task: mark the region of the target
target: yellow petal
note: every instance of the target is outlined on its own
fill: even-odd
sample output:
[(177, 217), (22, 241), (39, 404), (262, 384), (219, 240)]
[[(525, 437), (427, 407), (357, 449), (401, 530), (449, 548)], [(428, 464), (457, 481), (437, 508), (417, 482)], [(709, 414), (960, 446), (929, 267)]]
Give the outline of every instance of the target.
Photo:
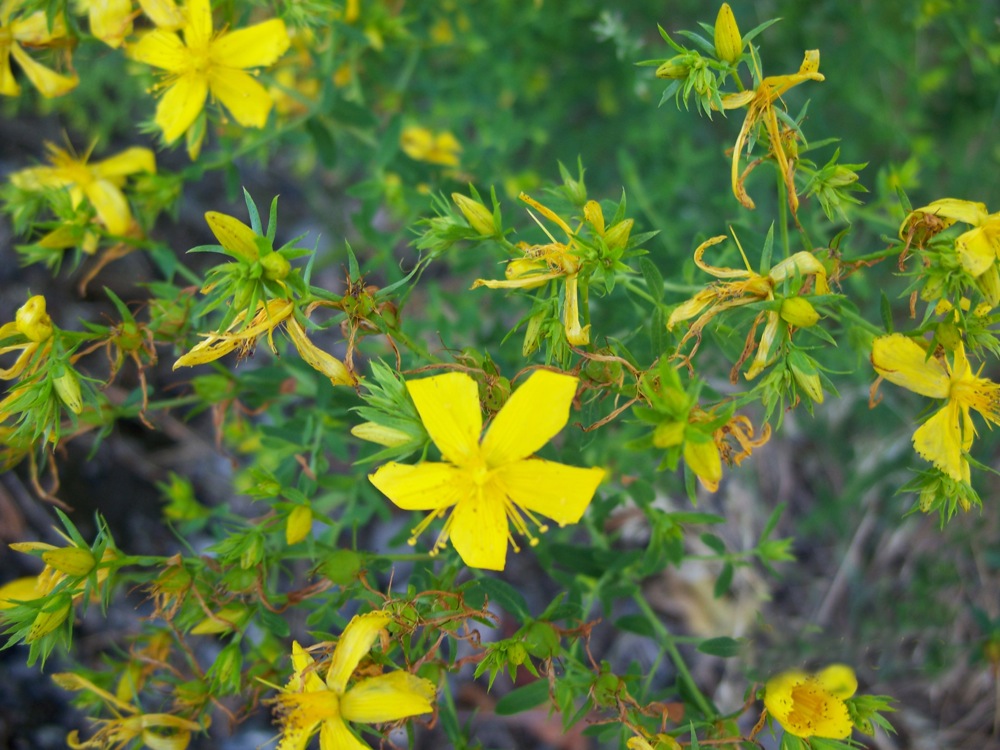
[(128, 203), (120, 189), (109, 181), (101, 179), (90, 182), (84, 186), (84, 192), (90, 202), (94, 207), (98, 217), (113, 235), (124, 235), (132, 224), (132, 217)]
[(910, 218), (915, 214), (928, 214), (947, 218), (976, 226), (982, 225), (986, 221), (988, 214), (985, 203), (948, 198), (934, 201), (926, 206), (913, 210), (904, 222), (904, 226), (908, 223)]
[(667, 329), (672, 330), (679, 323), (694, 317), (708, 306), (717, 300), (718, 296), (718, 292), (713, 289), (703, 289), (690, 299), (682, 303), (672, 311), (667, 322)]
[(496, 467), (528, 457), (540, 449), (565, 426), (569, 418), (569, 411), (578, 383), (578, 378), (545, 370), (539, 370), (532, 374), (512, 395), (494, 419), (483, 441), (483, 454), (490, 466)]
[(753, 361), (745, 374), (746, 380), (752, 380), (768, 365), (773, 347), (780, 327), (781, 320), (779, 314), (773, 310), (767, 312), (767, 321)]
[(139, 0), (139, 4), (143, 11), (157, 27), (169, 30), (175, 30), (181, 28), (184, 23), (184, 15), (172, 0)]
[(4, 48), (0, 48), (0, 95), (11, 96), (18, 96), (20, 93), (20, 87), (14, 77), (10, 62), (10, 56)]
[(220, 65), (236, 68), (246, 68), (268, 66), (275, 62), (289, 48), (290, 40), (284, 22), (279, 19), (272, 19), (246, 28), (224, 34), (213, 42), (211, 48), (211, 55), (214, 62)]
[(451, 541), (464, 563), (470, 567), (494, 570), (504, 570), (509, 532), (503, 496), (493, 484), (487, 484), (463, 499), (457, 504), (448, 521)]
[(40, 93), (48, 98), (64, 95), (77, 86), (79, 79), (75, 73), (70, 76), (62, 75), (36, 62), (16, 44), (12, 44), (11, 53), (22, 69), (24, 73)]
[(90, 164), (91, 169), (100, 177), (109, 178), (122, 177), (139, 172), (156, 173), (155, 156), (151, 149), (139, 147), (132, 147), (106, 159)]
[(950, 391), (950, 377), (944, 365), (936, 358), (927, 359), (927, 352), (912, 339), (901, 334), (892, 334), (874, 339), (871, 359), (875, 370), (887, 380), (917, 393), (933, 398), (947, 398)]
[(340, 722), (338, 704), (338, 696), (324, 688), (318, 691), (295, 694), (284, 693), (277, 698), (283, 710), (281, 717), (282, 738), (276, 750), (305, 750), (309, 740), (318, 727), (334, 721)]
[(325, 691), (327, 688), (314, 666), (315, 662), (313, 658), (297, 641), (293, 641), (292, 659), (293, 673), (285, 690), (296, 692), (308, 692)]
[(956, 240), (955, 245), (962, 267), (973, 276), (978, 277), (985, 273), (995, 262), (1000, 254), (1000, 221), (989, 221), (960, 235)]
[(0, 611), (14, 607), (18, 601), (30, 601), (39, 598), (40, 594), (37, 589), (37, 584), (38, 580), (36, 576), (29, 576), (16, 579), (7, 583), (0, 587)]
[(178, 358), (174, 364), (173, 369), (181, 367), (192, 366), (203, 364), (216, 360), (236, 349), (241, 343), (240, 339), (233, 337), (225, 337), (213, 335), (198, 344), (185, 354)]
[[(29, 16), (17, 19), (11, 23), (10, 27), (14, 40), (31, 45), (45, 45), (56, 39), (66, 36), (67, 31), (64, 19), (61, 14), (54, 15), (50, 29), (49, 19), (44, 11), (37, 11)], [(4, 17), (1, 12), (0, 17)]]
[(435, 688), (432, 682), (404, 671), (396, 671), (363, 680), (352, 687), (342, 696), (340, 703), (341, 714), (347, 721), (367, 723), (380, 723), (394, 721), (416, 715), (432, 712)]
[(163, 131), (164, 140), (168, 145), (180, 138), (195, 121), (202, 110), (208, 93), (208, 85), (205, 76), (193, 73), (180, 75), (165, 93), (159, 103), (156, 111), (155, 122)]
[(526, 459), (505, 465), (497, 471), (497, 476), (512, 501), (517, 505), (551, 519), (562, 525), (579, 521), (606, 473), (602, 468), (580, 468), (540, 459)]
[(564, 328), (567, 341), (571, 346), (586, 346), (590, 340), (590, 324), (581, 327), (578, 294), (578, 280), (575, 273), (566, 277), (563, 317)]
[(207, 49), (213, 33), (211, 0), (187, 0), (185, 7), (187, 22), (183, 31), (186, 43), (189, 47)]
[(286, 326), (294, 345), (302, 358), (308, 365), (328, 378), (333, 385), (342, 385), (353, 386), (357, 384), (357, 379), (340, 360), (315, 345), (308, 337), (297, 320), (293, 317), (288, 320)]
[(462, 471), (449, 463), (424, 462), (414, 465), (409, 465), (391, 462), (382, 466), (373, 474), (369, 475), (370, 482), (402, 510), (432, 510), (451, 506), (461, 499), (463, 491), (467, 490), (467, 482), (462, 481)]
[[(320, 732), (320, 750), (372, 750), (369, 746), (357, 739), (344, 722), (338, 716), (323, 722)], [(286, 750), (282, 746), (277, 750)]]
[(536, 288), (543, 285), (549, 281), (564, 276), (563, 272), (558, 271), (553, 272), (524, 275), (517, 278), (506, 280), (491, 280), (477, 279), (473, 284), (472, 289), (484, 286), (491, 289), (508, 288), (526, 288), (524, 289)]
[(961, 406), (952, 400), (932, 416), (913, 433), (913, 444), (916, 452), (923, 458), (958, 482), (967, 481), (969, 472), (968, 464), (962, 453)]
[(271, 96), (263, 86), (251, 75), (241, 70), (214, 67), (209, 70), (209, 87), (213, 95), (220, 100), (236, 121), (242, 126), (260, 128), (264, 126), (273, 103)]
[(374, 611), (366, 614), (354, 616), (345, 628), (336, 646), (325, 682), (336, 694), (343, 694), (348, 681), (362, 659), (371, 649), (380, 632), (392, 619), (388, 612)]
[(113, 48), (117, 48), (122, 44), (124, 37), (132, 31), (132, 5), (131, 0), (104, 0), (100, 2), (90, 2), (89, 7), (89, 20), (90, 30), (93, 35)]
[(137, 61), (171, 72), (178, 72), (183, 71), (190, 61), (190, 54), (179, 36), (172, 32), (157, 29), (143, 35), (138, 42), (127, 47), (127, 55)]
[(713, 439), (707, 436), (700, 440), (689, 433), (686, 437), (683, 449), (683, 455), (686, 464), (698, 478), (707, 491), (716, 492), (722, 477), (722, 469), (720, 452)]
[(406, 381), (407, 389), (430, 436), (446, 461), (458, 465), (464, 464), (479, 453), (479, 439), (482, 429), (482, 419), (477, 384), (468, 374), (453, 372), (422, 379)]
[(858, 685), (857, 679), (853, 669), (847, 665), (839, 664), (832, 664), (816, 674), (815, 678), (822, 687), (833, 695), (842, 699), (850, 698), (856, 693)]

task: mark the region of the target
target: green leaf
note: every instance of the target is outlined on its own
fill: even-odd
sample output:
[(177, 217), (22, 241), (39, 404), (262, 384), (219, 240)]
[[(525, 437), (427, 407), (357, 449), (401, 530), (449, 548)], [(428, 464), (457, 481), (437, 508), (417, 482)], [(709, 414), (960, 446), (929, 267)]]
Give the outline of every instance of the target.
[(549, 685), (547, 680), (537, 680), (525, 686), (517, 688), (501, 698), (495, 706), (495, 713), (500, 716), (512, 715), (526, 711), (536, 707), (547, 701), (549, 697)]
[(654, 629), (646, 617), (636, 614), (632, 614), (619, 617), (614, 624), (616, 629), (635, 633), (642, 636), (651, 638), (655, 637), (656, 633)]
[(654, 263), (644, 256), (639, 261), (640, 269), (647, 286), (648, 291), (657, 301), (662, 300), (664, 284), (663, 278), (659, 270)]
[(705, 533), (700, 536), (701, 540), (705, 544), (718, 554), (725, 554), (726, 550), (726, 546), (723, 540), (712, 534)]
[(510, 614), (522, 619), (530, 617), (530, 611), (527, 603), (522, 594), (512, 586), (504, 581), (496, 578), (483, 577), (478, 580), (478, 585), (492, 601), (498, 604)]
[(728, 592), (732, 583), (734, 571), (734, 566), (728, 562), (724, 564), (714, 588), (714, 598), (720, 598)]
[(312, 138), (321, 164), (329, 170), (335, 167), (337, 159), (337, 150), (336, 143), (330, 130), (319, 118), (313, 117), (304, 122), (306, 130)]
[(887, 332), (891, 334), (894, 330), (891, 304), (884, 290), (881, 293), (880, 308), (883, 325)]
[(697, 650), (702, 653), (723, 658), (730, 658), (738, 655), (744, 644), (742, 640), (729, 637), (719, 637), (706, 640), (701, 643), (697, 646)]

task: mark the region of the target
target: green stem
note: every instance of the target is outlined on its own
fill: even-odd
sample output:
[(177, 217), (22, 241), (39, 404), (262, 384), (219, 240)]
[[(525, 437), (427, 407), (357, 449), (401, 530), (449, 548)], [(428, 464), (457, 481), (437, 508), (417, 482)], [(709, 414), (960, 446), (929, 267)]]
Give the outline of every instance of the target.
[(680, 682), (682, 682), (698, 707), (706, 718), (717, 716), (718, 712), (700, 690), (694, 680), (682, 656), (676, 646), (676, 641), (674, 637), (664, 625), (640, 592), (636, 592), (632, 597), (653, 628), (664, 649), (671, 659), (678, 672)]
[(846, 308), (841, 308), (840, 313), (843, 318), (849, 320), (877, 336), (885, 335), (885, 331), (879, 328), (861, 316)]
[(779, 223), (779, 229), (784, 253), (783, 258), (787, 258), (791, 256), (790, 247), (790, 242), (788, 228), (788, 199), (786, 187), (780, 171), (776, 169), (775, 172), (777, 181)]

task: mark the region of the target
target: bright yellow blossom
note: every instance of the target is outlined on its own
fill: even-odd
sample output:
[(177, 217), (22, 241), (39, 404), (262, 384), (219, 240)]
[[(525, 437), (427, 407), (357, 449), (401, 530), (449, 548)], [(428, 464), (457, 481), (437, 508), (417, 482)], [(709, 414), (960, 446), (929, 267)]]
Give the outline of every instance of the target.
[[(506, 270), (506, 281), (477, 279), (472, 288), (483, 286), (494, 289), (501, 288), (518, 288), (527, 289), (539, 287), (554, 279), (564, 278), (566, 283), (563, 313), (563, 320), (567, 341), (574, 346), (583, 346), (590, 342), (590, 325), (581, 326), (579, 307), (578, 276), (580, 261), (574, 232), (566, 222), (552, 210), (522, 192), (519, 197), (559, 227), (568, 236), (565, 243), (557, 242), (532, 213), (532, 216), (550, 239), (548, 244), (531, 246), (520, 242), (518, 246), (525, 256), (509, 261)], [(600, 226), (603, 231), (603, 215)], [(611, 234), (613, 227), (606, 231)]]
[(20, 377), (40, 346), (51, 338), (53, 331), (51, 319), (46, 311), (46, 302), (43, 295), (35, 295), (17, 310), (15, 320), (0, 326), (0, 341), (10, 338), (14, 338), (14, 343), (0, 347), (0, 355), (13, 351), (21, 350), (21, 354), (12, 366), (6, 369), (0, 368), (0, 379), (9, 380)]
[(288, 48), (290, 43), (284, 21), (273, 19), (239, 30), (213, 33), (211, 0), (188, 0), (185, 7), (186, 21), (181, 34), (161, 28), (151, 31), (128, 49), (132, 58), (166, 71), (162, 87), (167, 88), (157, 107), (155, 122), (163, 131), (164, 140), (169, 144), (177, 140), (195, 123), (210, 93), (221, 102), (241, 126), (264, 127), (273, 102), (267, 91), (246, 69), (272, 65)]
[(976, 433), (969, 410), (975, 409), (989, 424), (1000, 424), (1000, 385), (973, 372), (960, 341), (952, 353), (950, 362), (944, 357), (932, 356), (916, 341), (901, 334), (893, 334), (874, 339), (871, 358), (873, 366), (882, 378), (929, 398), (946, 399), (946, 404), (914, 432), (913, 443), (916, 452), (954, 480), (967, 483), (970, 479), (970, 467), (965, 455), (970, 450)]
[(128, 233), (134, 222), (128, 203), (121, 189), (127, 176), (141, 172), (156, 172), (155, 156), (149, 148), (133, 147), (106, 159), (88, 164), (89, 151), (80, 158), (50, 142), (46, 146), (50, 166), (31, 167), (14, 173), (11, 177), (12, 184), (19, 189), (30, 191), (41, 191), (47, 189), (65, 189), (69, 191), (73, 205), (77, 206), (86, 199), (93, 207), (98, 218), (111, 234), (121, 236)]
[(517, 389), (501, 409), (481, 442), (482, 420), (477, 384), (468, 374), (455, 372), (405, 383), (428, 434), (441, 453), (444, 462), (425, 461), (415, 465), (388, 463), (368, 477), (399, 508), (432, 511), (414, 530), (410, 543), (435, 519), (451, 512), (433, 549), (440, 550), (449, 538), (465, 563), (471, 567), (499, 570), (504, 569), (509, 539), (517, 550), (508, 522), (534, 545), (537, 541), (528, 527), (529, 521), (546, 530), (535, 514), (553, 519), (561, 525), (578, 522), (606, 472), (599, 468), (580, 468), (531, 457), (566, 425), (578, 382), (575, 377), (539, 370)]
[(766, 683), (764, 701), (767, 711), (788, 733), (802, 738), (817, 737), (831, 739), (845, 739), (851, 735), (853, 726), (845, 700), (853, 696), (857, 689), (857, 679), (852, 669), (846, 665), (834, 664), (813, 675), (797, 670), (787, 671), (772, 678)]
[(21, 90), (12, 72), (10, 58), (14, 58), (25, 75), (42, 95), (49, 98), (63, 95), (75, 88), (79, 81), (76, 74), (62, 75), (37, 62), (27, 54), (21, 45), (34, 46), (46, 45), (66, 36), (67, 30), (65, 20), (60, 13), (49, 19), (42, 10), (23, 17), (18, 14), (24, 4), (24, 0), (1, 0), (0, 5), (0, 95), (18, 96)]
[(770, 149), (787, 189), (789, 204), (793, 214), (797, 211), (798, 201), (794, 180), (794, 166), (786, 153), (774, 106), (775, 101), (791, 88), (808, 80), (821, 81), (826, 79), (818, 72), (820, 57), (819, 50), (808, 50), (797, 74), (764, 77), (756, 89), (722, 96), (723, 108), (729, 110), (749, 105), (747, 114), (733, 150), (731, 170), (732, 191), (742, 205), (749, 209), (755, 208), (755, 204), (746, 192), (744, 185), (746, 174), (741, 175), (739, 171), (740, 158), (747, 148), (751, 131), (757, 123), (763, 121), (768, 136)]
[[(679, 323), (698, 316), (679, 344), (679, 350), (694, 336), (696, 343), (686, 359), (691, 358), (697, 349), (703, 328), (713, 317), (726, 310), (763, 300), (773, 300), (775, 286), (797, 275), (811, 275), (815, 277), (815, 294), (825, 294), (829, 292), (825, 269), (816, 256), (807, 251), (800, 251), (774, 265), (765, 276), (750, 270), (749, 262), (744, 255), (746, 270), (712, 266), (703, 261), (703, 255), (708, 248), (727, 239), (724, 234), (712, 238), (701, 244), (694, 252), (694, 262), (702, 270), (719, 279), (735, 280), (713, 283), (673, 310), (667, 321), (667, 330), (671, 330)], [(746, 375), (747, 380), (752, 379), (766, 366), (777, 335), (781, 318), (780, 311), (770, 310), (760, 314), (750, 332), (745, 351), (750, 352), (758, 323), (765, 317), (767, 321), (754, 359)]]
[(324, 680), (319, 675), (313, 658), (297, 641), (293, 643), (292, 661), (294, 672), (282, 693), (275, 699), (282, 729), (282, 738), (276, 750), (304, 750), (311, 736), (319, 730), (321, 750), (370, 750), (352, 732), (346, 722), (358, 722), (368, 724), (391, 722), (433, 711), (436, 689), (432, 682), (401, 670), (362, 679), (349, 686), (348, 682), (385, 627), (392, 621), (386, 612), (371, 612), (351, 619), (337, 643)]
[(424, 127), (412, 125), (404, 128), (400, 136), (400, 147), (411, 159), (446, 166), (459, 166), (459, 155), (462, 150), (461, 145), (452, 133), (445, 131), (436, 134)]
[[(972, 276), (979, 277), (991, 268), (1000, 255), (1000, 212), (989, 214), (984, 203), (948, 198), (934, 201), (926, 206), (913, 210), (905, 219), (900, 230), (900, 238), (905, 239), (922, 224), (925, 234), (935, 234), (951, 226), (956, 220), (974, 227), (956, 238), (955, 247), (962, 267)], [(927, 217), (936, 217), (939, 221), (932, 227), (928, 226)]]
[[(133, 9), (132, 0), (81, 0), (78, 5), (85, 7), (88, 13), (89, 27), (93, 35), (114, 49), (120, 47), (127, 35), (132, 33), (133, 21), (137, 14)], [(173, 0), (139, 0), (139, 5), (156, 26), (163, 29), (174, 30), (181, 28), (184, 22), (184, 16)]]

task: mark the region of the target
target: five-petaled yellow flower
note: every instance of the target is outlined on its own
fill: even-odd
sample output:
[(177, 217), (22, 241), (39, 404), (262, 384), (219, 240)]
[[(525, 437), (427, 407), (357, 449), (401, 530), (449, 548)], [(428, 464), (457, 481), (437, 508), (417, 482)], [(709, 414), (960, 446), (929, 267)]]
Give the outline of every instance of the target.
[(766, 683), (764, 701), (767, 711), (788, 733), (802, 738), (817, 737), (831, 739), (843, 739), (851, 736), (853, 725), (845, 700), (853, 696), (857, 689), (857, 679), (852, 669), (846, 665), (834, 664), (813, 675), (797, 670), (785, 672), (772, 678)]
[(457, 167), (459, 163), (459, 155), (463, 148), (451, 132), (445, 131), (436, 134), (421, 126), (412, 125), (404, 128), (400, 136), (400, 147), (408, 157), (414, 160), (445, 166)]
[(1000, 424), (1000, 385), (973, 372), (960, 341), (952, 353), (950, 362), (944, 357), (928, 356), (928, 352), (916, 341), (901, 334), (893, 334), (874, 339), (871, 358), (873, 366), (882, 378), (925, 396), (947, 400), (946, 404), (914, 432), (913, 445), (919, 455), (956, 481), (970, 482), (970, 466), (964, 454), (969, 451), (976, 433), (969, 410), (974, 409), (990, 424)]
[[(708, 248), (727, 239), (724, 234), (707, 240), (694, 251), (694, 262), (702, 270), (719, 279), (732, 279), (711, 284), (673, 310), (667, 321), (667, 330), (672, 330), (679, 323), (698, 316), (679, 344), (678, 351), (693, 337), (697, 342), (685, 359), (690, 359), (697, 349), (705, 325), (714, 317), (723, 311), (762, 300), (773, 300), (776, 286), (795, 276), (813, 275), (815, 279), (815, 293), (820, 295), (830, 293), (825, 268), (815, 255), (807, 251), (800, 251), (774, 265), (765, 276), (750, 270), (749, 261), (743, 256), (746, 270), (713, 266), (703, 261), (703, 255)], [(752, 379), (765, 368), (778, 333), (782, 312), (769, 310), (759, 315), (748, 336), (745, 352), (751, 351), (758, 321), (765, 317), (767, 322), (753, 361), (746, 374), (748, 380)]]
[(0, 5), (0, 95), (18, 96), (21, 90), (13, 74), (10, 61), (11, 56), (15, 59), (25, 75), (42, 95), (49, 98), (63, 95), (75, 88), (79, 81), (75, 73), (67, 76), (55, 72), (31, 58), (20, 45), (37, 46), (46, 45), (66, 36), (67, 31), (65, 20), (61, 12), (48, 19), (45, 11), (39, 10), (26, 16), (19, 15), (19, 11), (25, 4), (24, 0), (1, 0)]
[(604, 469), (575, 467), (531, 457), (566, 425), (578, 382), (577, 378), (548, 371), (536, 371), (518, 388), (497, 414), (485, 436), (480, 440), (483, 425), (477, 384), (469, 375), (455, 372), (407, 382), (406, 387), (431, 438), (445, 460), (408, 465), (393, 462), (383, 466), (368, 478), (394, 503), (405, 510), (431, 510), (431, 514), (415, 528), (410, 543), (436, 518), (451, 512), (433, 549), (442, 549), (449, 538), (465, 563), (471, 567), (499, 570), (504, 569), (509, 539), (518, 551), (507, 521), (533, 544), (537, 542), (527, 525), (530, 520), (543, 532), (547, 529), (534, 514), (549, 517), (561, 525), (578, 522), (605, 474)]
[(159, 28), (148, 33), (128, 49), (132, 58), (166, 71), (163, 87), (167, 88), (157, 107), (155, 122), (163, 131), (164, 140), (169, 144), (181, 137), (194, 123), (203, 108), (209, 93), (220, 101), (241, 126), (259, 128), (264, 126), (273, 103), (270, 94), (246, 69), (272, 65), (288, 48), (290, 43), (284, 21), (273, 19), (239, 30), (213, 33), (211, 0), (188, 0), (185, 7), (187, 22), (182, 28), (183, 38), (175, 32)]
[(128, 233), (133, 224), (133, 218), (127, 201), (121, 189), (127, 176), (140, 172), (156, 172), (155, 156), (149, 148), (133, 147), (106, 159), (88, 164), (89, 152), (78, 158), (68, 151), (48, 142), (46, 146), (50, 166), (31, 167), (14, 173), (11, 177), (12, 184), (21, 190), (38, 191), (49, 189), (65, 189), (69, 191), (74, 207), (85, 199), (93, 206), (98, 218), (112, 235), (122, 236)]
[(979, 277), (989, 270), (1000, 256), (1000, 212), (989, 214), (984, 203), (947, 198), (934, 201), (926, 206), (913, 210), (906, 218), (901, 226), (900, 237), (906, 240), (908, 234), (916, 230), (928, 216), (940, 219), (934, 227), (922, 227), (930, 234), (935, 234), (949, 227), (956, 221), (971, 225), (973, 228), (956, 237), (955, 246), (962, 267), (972, 276)]
[(292, 661), (294, 672), (283, 692), (276, 698), (282, 731), (282, 738), (277, 750), (303, 750), (314, 733), (319, 729), (321, 750), (370, 750), (351, 731), (346, 722), (384, 723), (432, 712), (436, 690), (431, 681), (400, 670), (362, 679), (348, 687), (348, 682), (361, 661), (372, 647), (380, 632), (392, 619), (386, 612), (372, 612), (352, 618), (337, 643), (324, 681), (319, 675), (313, 657), (297, 643), (293, 643)]
[(818, 50), (807, 50), (798, 73), (763, 78), (756, 89), (722, 96), (723, 109), (734, 109), (749, 105), (745, 119), (733, 150), (731, 173), (732, 188), (735, 196), (745, 208), (752, 209), (756, 206), (745, 190), (744, 183), (746, 175), (739, 172), (739, 160), (747, 148), (751, 131), (758, 122), (763, 121), (768, 136), (770, 151), (774, 157), (788, 193), (788, 201), (793, 214), (797, 211), (798, 201), (794, 180), (794, 164), (790, 162), (785, 150), (774, 104), (782, 95), (795, 86), (808, 80), (821, 81), (826, 79), (818, 72), (820, 57)]

